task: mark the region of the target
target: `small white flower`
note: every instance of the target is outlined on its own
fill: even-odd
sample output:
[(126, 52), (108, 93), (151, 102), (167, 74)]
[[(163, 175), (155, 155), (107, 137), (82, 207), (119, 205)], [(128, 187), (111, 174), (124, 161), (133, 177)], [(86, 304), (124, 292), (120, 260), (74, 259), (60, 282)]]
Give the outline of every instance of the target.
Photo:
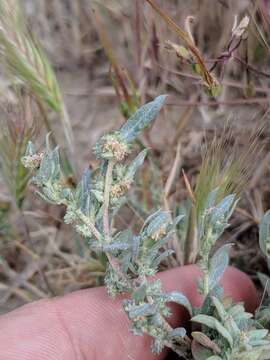
[(240, 37), (244, 34), (247, 29), (248, 26), (250, 21), (249, 17), (247, 15), (241, 20), (239, 24), (238, 23), (238, 17), (239, 16), (235, 15), (234, 26), (233, 24), (232, 32), (233, 36)]

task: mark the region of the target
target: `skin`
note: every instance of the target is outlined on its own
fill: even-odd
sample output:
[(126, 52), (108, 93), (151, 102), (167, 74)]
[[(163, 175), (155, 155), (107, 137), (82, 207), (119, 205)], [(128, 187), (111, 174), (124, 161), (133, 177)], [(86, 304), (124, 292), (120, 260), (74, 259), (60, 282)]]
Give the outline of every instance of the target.
[[(7, 360), (100, 360), (140, 360), (165, 359), (166, 352), (162, 353), (159, 357), (152, 355), (149, 349), (150, 340), (147, 336), (136, 337), (129, 332), (129, 322), (121, 306), (121, 298), (113, 300), (108, 297), (104, 288), (96, 288), (74, 292), (63, 297), (38, 301), (24, 306), (0, 317), (0, 359)], [(186, 295), (194, 306), (198, 306), (202, 300), (196, 289), (196, 283), (201, 272), (195, 265), (190, 265), (163, 272), (158, 275), (166, 291), (179, 290)], [(232, 297), (236, 301), (245, 301), (246, 309), (251, 312), (255, 310), (257, 300), (255, 287), (247, 275), (234, 268), (228, 267), (221, 282), (224, 288), (225, 294)], [(173, 310), (173, 315), (170, 322), (174, 327), (188, 325), (188, 319), (186, 311), (180, 306), (174, 305)]]

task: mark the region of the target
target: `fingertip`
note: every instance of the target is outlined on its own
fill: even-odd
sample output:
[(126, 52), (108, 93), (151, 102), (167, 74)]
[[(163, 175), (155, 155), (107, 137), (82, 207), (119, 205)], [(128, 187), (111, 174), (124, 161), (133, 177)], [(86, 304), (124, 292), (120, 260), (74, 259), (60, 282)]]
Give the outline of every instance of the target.
[(221, 284), (224, 289), (224, 294), (231, 297), (236, 302), (244, 302), (246, 311), (254, 313), (257, 307), (258, 303), (257, 291), (254, 284), (248, 275), (236, 268), (231, 266), (227, 268), (223, 277), (221, 280)]
[[(224, 289), (224, 295), (232, 298), (236, 302), (244, 302), (246, 310), (253, 313), (258, 305), (257, 292), (254, 284), (248, 275), (235, 267), (229, 266), (226, 270), (220, 282), (220, 283)], [(202, 275), (201, 271), (197, 265), (189, 265), (172, 269), (160, 274), (160, 277), (163, 281), (165, 290), (177, 290), (184, 293), (195, 307), (200, 306), (202, 301), (202, 297), (198, 292), (198, 282)]]

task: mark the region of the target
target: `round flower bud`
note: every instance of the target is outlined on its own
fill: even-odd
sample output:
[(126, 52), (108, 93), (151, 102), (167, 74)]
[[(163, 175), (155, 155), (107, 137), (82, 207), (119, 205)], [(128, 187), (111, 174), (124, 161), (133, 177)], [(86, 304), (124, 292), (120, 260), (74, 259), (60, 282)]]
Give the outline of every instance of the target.
[(107, 160), (115, 160), (118, 162), (123, 161), (125, 157), (129, 154), (130, 150), (130, 145), (124, 140), (123, 139), (118, 132), (113, 132), (115, 133), (105, 135), (100, 139), (96, 146), (95, 151), (98, 157)]

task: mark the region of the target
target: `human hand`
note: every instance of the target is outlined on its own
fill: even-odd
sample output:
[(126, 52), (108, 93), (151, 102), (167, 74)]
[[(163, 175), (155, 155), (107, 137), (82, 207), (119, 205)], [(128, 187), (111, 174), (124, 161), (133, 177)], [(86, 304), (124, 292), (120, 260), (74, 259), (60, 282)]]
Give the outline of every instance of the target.
[[(121, 306), (121, 296), (115, 300), (109, 298), (104, 287), (78, 291), (59, 298), (41, 300), (24, 306), (0, 317), (0, 360), (128, 360), (161, 360), (165, 358), (167, 352), (164, 352), (158, 357), (150, 352), (150, 345), (151, 339), (147, 336), (140, 337), (132, 335), (129, 330), (129, 321)], [(165, 291), (178, 290), (184, 293), (194, 306), (199, 306), (201, 298), (197, 291), (196, 283), (201, 272), (195, 265), (189, 265), (160, 273), (158, 277), (162, 280)], [(254, 311), (256, 306), (256, 290), (248, 276), (236, 269), (228, 267), (221, 282), (226, 295), (232, 296), (235, 301), (245, 301), (247, 311)], [(174, 305), (171, 322), (172, 326), (183, 326), (189, 320), (185, 311), (181, 306)]]

